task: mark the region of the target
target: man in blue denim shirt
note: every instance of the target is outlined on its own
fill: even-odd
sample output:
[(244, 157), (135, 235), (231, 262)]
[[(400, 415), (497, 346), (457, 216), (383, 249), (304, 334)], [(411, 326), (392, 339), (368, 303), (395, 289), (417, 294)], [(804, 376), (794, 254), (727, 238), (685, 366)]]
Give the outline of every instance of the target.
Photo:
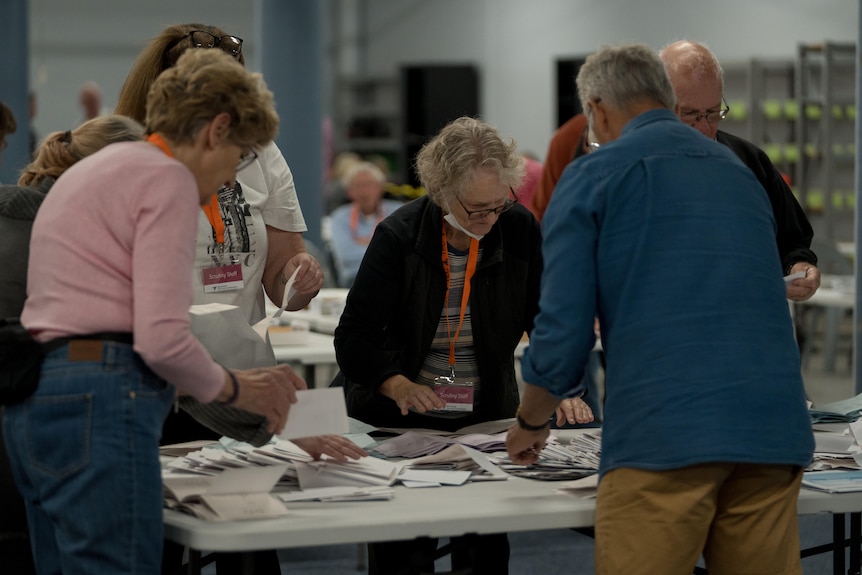
[(687, 574), (703, 552), (710, 574), (801, 573), (796, 508), (802, 467), (812, 459), (813, 442), (775, 236), (775, 222), (769, 201), (754, 176), (727, 147), (705, 138), (674, 116), (675, 95), (657, 54), (644, 45), (605, 48), (587, 59), (578, 76), (579, 95), (599, 148), (566, 168), (543, 223), (544, 266), (540, 310), (521, 368), (526, 386), (516, 424), (510, 429), (506, 447), (514, 462), (533, 463), (548, 436), (544, 423), (561, 398), (578, 394), (581, 372), (594, 340), (593, 318), (598, 315), (607, 362), (605, 415), (596, 520), (596, 574)]

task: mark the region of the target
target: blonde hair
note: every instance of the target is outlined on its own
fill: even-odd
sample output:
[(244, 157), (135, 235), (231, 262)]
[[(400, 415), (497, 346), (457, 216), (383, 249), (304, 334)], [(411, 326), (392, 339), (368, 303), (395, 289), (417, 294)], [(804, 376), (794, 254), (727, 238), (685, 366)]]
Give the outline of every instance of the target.
[(463, 116), (453, 121), (446, 126), (420, 150), (416, 158), (416, 168), (420, 181), (435, 204), (446, 208), (470, 186), (477, 171), (481, 169), (490, 170), (496, 174), (502, 184), (514, 189), (519, 189), (525, 174), (525, 161), (518, 151), (514, 139), (504, 140), (495, 128), (475, 118)]
[(249, 72), (233, 58), (220, 50), (206, 49), (187, 50), (178, 60), (177, 65), (165, 71), (154, 82), (147, 96), (147, 114), (145, 124), (147, 133), (157, 132), (178, 143), (192, 143), (195, 136), (204, 125), (220, 114), (227, 113), (230, 117), (228, 141), (241, 147), (260, 147), (270, 142), (277, 133), (279, 118), (275, 111), (272, 92), (267, 89), (260, 74)]
[(73, 131), (51, 133), (42, 142), (33, 161), (23, 169), (18, 182), (19, 186), (35, 186), (47, 178), (57, 178), (76, 162), (100, 150), (111, 143), (140, 140), (143, 135), (143, 126), (131, 118), (118, 115), (109, 115), (95, 118), (84, 123)]

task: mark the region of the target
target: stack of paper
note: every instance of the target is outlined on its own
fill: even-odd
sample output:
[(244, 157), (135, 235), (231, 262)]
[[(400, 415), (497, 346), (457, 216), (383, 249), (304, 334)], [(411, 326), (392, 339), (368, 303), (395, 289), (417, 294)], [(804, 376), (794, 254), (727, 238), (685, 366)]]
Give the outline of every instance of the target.
[(306, 489), (279, 493), (278, 497), (284, 502), (309, 501), (331, 502), (387, 500), (392, 499), (394, 492), (390, 487), (371, 487), (335, 486)]
[(802, 485), (809, 488), (832, 493), (838, 493), (862, 491), (862, 470), (838, 470), (834, 471), (825, 471), (807, 472), (803, 473)]
[(550, 436), (536, 463), (528, 466), (518, 465), (511, 462), (507, 455), (498, 456), (497, 464), (508, 473), (516, 476), (542, 480), (573, 480), (588, 476), (596, 473), (599, 464), (601, 444), (601, 431), (597, 429), (588, 433), (580, 434), (567, 445), (562, 444), (554, 435)]
[(416, 458), (440, 452), (453, 444), (461, 444), (483, 452), (491, 452), (505, 450), (505, 442), (506, 432), (501, 432), (494, 435), (479, 433), (474, 433), (462, 435), (446, 435), (432, 432), (406, 431), (398, 436), (385, 440), (372, 449), (385, 457), (397, 457)]
[(859, 418), (860, 412), (862, 412), (862, 393), (854, 397), (823, 405), (810, 409), (809, 412), (813, 423), (833, 423), (852, 422)]
[(163, 483), (165, 495), (165, 505), (169, 508), (177, 509), (208, 520), (220, 521), (274, 517), (286, 514), (287, 510), (281, 501), (273, 497), (270, 492), (284, 472), (284, 466), (256, 466), (227, 469), (215, 475), (183, 474), (166, 470), (163, 474)]

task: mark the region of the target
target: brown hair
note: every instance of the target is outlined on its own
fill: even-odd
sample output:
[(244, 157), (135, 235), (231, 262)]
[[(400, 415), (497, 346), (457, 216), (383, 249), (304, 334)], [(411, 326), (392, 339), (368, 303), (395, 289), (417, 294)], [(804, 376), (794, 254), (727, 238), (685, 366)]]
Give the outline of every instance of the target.
[(140, 140), (143, 135), (143, 126), (130, 118), (117, 115), (109, 115), (95, 118), (84, 123), (73, 131), (53, 132), (47, 136), (37, 150), (35, 159), (23, 169), (18, 182), (19, 186), (36, 186), (45, 178), (56, 178), (78, 161), (100, 150), (111, 143)]
[[(190, 41), (182, 41), (193, 31), (205, 31), (217, 37), (228, 35), (221, 28), (197, 23), (170, 25), (158, 36), (151, 41), (140, 54), (128, 75), (120, 93), (115, 113), (131, 117), (140, 122), (145, 122), (147, 94), (155, 79), (164, 71), (176, 65), (180, 56), (192, 46)], [(244, 65), (244, 57), (241, 50), (237, 58), (240, 63)]]
[(230, 115), (229, 141), (241, 147), (262, 147), (276, 136), (279, 120), (274, 108), (273, 98), (259, 73), (251, 73), (233, 58), (220, 50), (200, 50), (187, 50), (179, 59), (176, 65), (163, 73), (154, 81), (147, 98), (146, 133), (159, 133), (178, 143), (192, 143), (200, 129), (219, 114), (226, 113)]

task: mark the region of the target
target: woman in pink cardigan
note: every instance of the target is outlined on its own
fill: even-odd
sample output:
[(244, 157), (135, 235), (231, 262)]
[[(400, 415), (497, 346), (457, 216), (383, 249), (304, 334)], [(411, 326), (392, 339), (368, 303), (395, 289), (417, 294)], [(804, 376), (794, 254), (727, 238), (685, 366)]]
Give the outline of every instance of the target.
[(286, 366), (232, 372), (215, 363), (189, 330), (188, 308), (192, 301), (191, 276), (198, 212), (220, 186), (235, 179), (237, 170), (274, 137), (279, 123), (270, 92), (257, 74), (250, 73), (229, 56), (217, 50), (193, 50), (184, 55), (176, 67), (159, 76), (149, 92), (146, 123), (147, 141), (114, 144), (84, 159), (63, 174), (43, 203), (33, 225), (28, 276), (28, 295), (21, 322), (43, 345), (44, 358), (38, 390), (29, 399), (6, 408), (4, 432), (16, 483), (26, 501), (32, 549), (39, 573), (160, 573), (162, 538), (162, 490), (158, 452), (161, 425), (178, 392), (188, 394), (203, 402), (219, 401), (265, 416), (272, 431), (282, 430), (296, 391), (306, 384)]

